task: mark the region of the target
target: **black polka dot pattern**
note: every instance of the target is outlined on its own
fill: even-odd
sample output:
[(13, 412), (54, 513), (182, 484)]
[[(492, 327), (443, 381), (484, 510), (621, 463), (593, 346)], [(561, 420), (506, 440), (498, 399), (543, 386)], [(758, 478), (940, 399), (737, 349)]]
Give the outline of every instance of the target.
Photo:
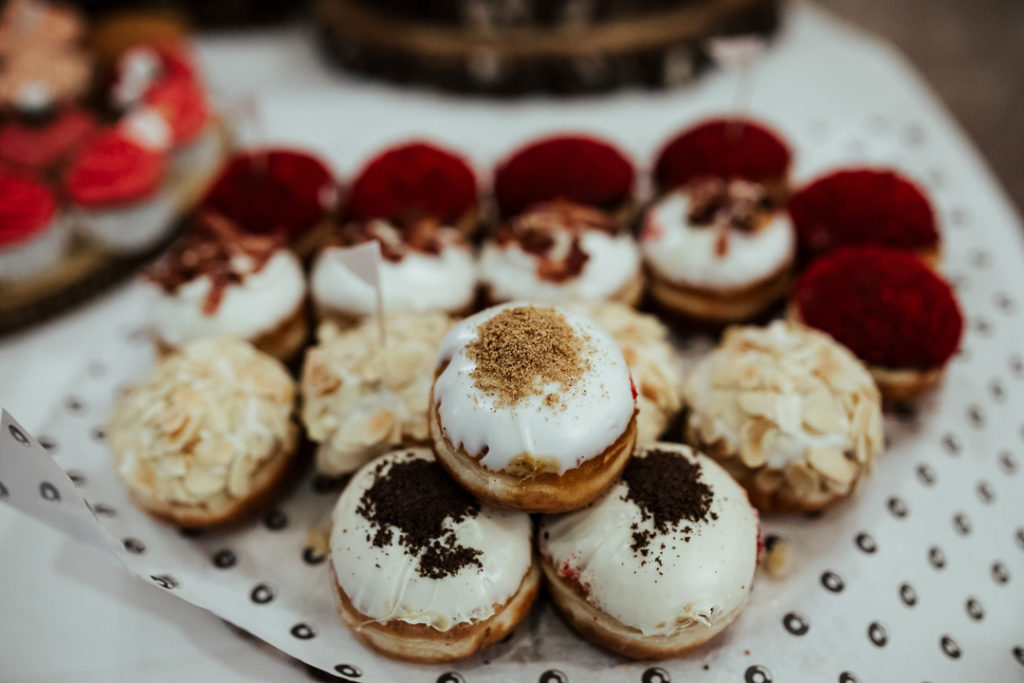
[[(362, 668), (349, 664), (339, 664), (334, 667), (336, 672), (342, 675), (354, 678), (360, 678), (363, 674)], [(456, 676), (460, 675), (450, 672)]]
[(42, 482), (39, 486), (39, 491), (40, 495), (45, 501), (58, 502), (62, 499), (60, 493), (56, 486), (50, 482)]
[(287, 527), (288, 523), (287, 516), (281, 511), (276, 509), (268, 512), (264, 519), (264, 526), (271, 531), (279, 531)]
[(8, 488), (4, 485), (2, 481), (0, 481), (0, 499), (6, 498), (9, 496), (9, 492)]
[(645, 670), (641, 677), (641, 683), (671, 683), (672, 678), (667, 670), (661, 667), (653, 667)]
[(465, 678), (460, 674), (456, 672), (445, 672), (436, 679), (436, 683), (466, 683)]
[(538, 683), (568, 683), (569, 680), (567, 675), (560, 670), (554, 669), (545, 671), (541, 674), (538, 680)]
[(957, 512), (953, 518), (953, 526), (956, 532), (961, 535), (966, 535), (970, 534), (972, 527), (969, 519), (964, 512)]
[(1008, 569), (1005, 564), (1000, 561), (995, 561), (991, 567), (991, 574), (994, 581), (999, 585), (1007, 585), (1010, 581), (1010, 574)]
[(845, 587), (845, 582), (839, 574), (833, 571), (826, 571), (821, 576), (821, 584), (829, 591), (835, 593), (841, 592)]
[(900, 519), (904, 518), (910, 513), (906, 505), (901, 498), (894, 496), (888, 499), (887, 504), (888, 509), (893, 516)]
[(949, 455), (956, 456), (960, 455), (962, 447), (959, 439), (954, 434), (946, 434), (941, 441), (944, 449)]
[(264, 583), (260, 583), (253, 588), (250, 594), (251, 601), (261, 605), (269, 603), (274, 599), (275, 595), (273, 589), (268, 585)]
[(884, 647), (888, 641), (888, 635), (883, 625), (876, 621), (870, 624), (867, 631), (868, 637), (871, 643), (878, 647)]
[(1000, 454), (999, 459), (1000, 466), (1003, 472), (1008, 475), (1012, 475), (1016, 473), (1018, 466), (1017, 461), (1013, 454), (1007, 451), (1005, 451)]
[(321, 563), (326, 559), (326, 555), (318, 553), (316, 547), (308, 546), (303, 550), (302, 557), (304, 562), (309, 565), (316, 565)]
[(12, 437), (19, 443), (24, 446), (29, 446), (30, 442), (29, 438), (16, 426), (12, 424), (8, 426), (8, 430)]
[(1014, 659), (1020, 664), (1024, 667), (1024, 646), (1019, 645), (1014, 647), (1012, 651)]
[(218, 551), (212, 556), (212, 562), (215, 567), (219, 569), (227, 569), (235, 566), (237, 562), (237, 557), (233, 551), (225, 548)]
[(977, 484), (976, 490), (979, 498), (984, 504), (991, 504), (995, 499), (995, 491), (989, 483), (985, 481), (982, 481)]
[(908, 607), (912, 607), (916, 605), (918, 600), (916, 592), (912, 585), (908, 583), (902, 583), (899, 588), (899, 596), (902, 603)]
[(873, 537), (869, 534), (865, 532), (860, 532), (855, 538), (855, 542), (858, 548), (865, 553), (869, 554), (873, 554), (879, 549)]
[(923, 463), (917, 466), (916, 471), (917, 477), (925, 486), (933, 486), (936, 480), (934, 471), (932, 467)]
[(755, 665), (747, 668), (744, 674), (744, 683), (772, 683), (773, 679), (771, 672), (768, 668), (762, 665)]
[(161, 575), (151, 575), (150, 578), (154, 583), (162, 588), (169, 590), (173, 590), (179, 586), (178, 581), (171, 576), (166, 574)]
[(839, 683), (861, 683), (857, 676), (852, 673), (848, 671), (843, 671), (840, 675), (838, 679)]
[(981, 621), (984, 617), (985, 612), (979, 600), (975, 597), (971, 597), (966, 600), (965, 607), (968, 616), (975, 621)]
[(941, 570), (945, 568), (947, 562), (946, 557), (942, 549), (937, 546), (933, 546), (929, 548), (928, 555), (928, 560), (930, 565), (937, 570)]
[(302, 640), (308, 640), (313, 638), (317, 635), (315, 629), (307, 623), (298, 623), (293, 626), (290, 631), (291, 635), (296, 638)]
[(961, 655), (961, 651), (958, 645), (952, 637), (944, 634), (940, 640), (940, 646), (943, 652), (952, 659), (959, 659)]
[(785, 615), (782, 622), (785, 629), (791, 634), (797, 636), (804, 636), (810, 629), (810, 625), (806, 615), (799, 612), (790, 612)]
[(123, 548), (130, 553), (137, 555), (145, 554), (146, 547), (143, 542), (135, 538), (130, 537), (123, 540)]

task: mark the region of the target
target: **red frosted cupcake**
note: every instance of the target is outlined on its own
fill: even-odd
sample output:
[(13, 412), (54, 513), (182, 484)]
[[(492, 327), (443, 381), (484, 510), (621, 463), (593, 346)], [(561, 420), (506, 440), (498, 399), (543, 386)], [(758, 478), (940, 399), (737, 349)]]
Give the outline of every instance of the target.
[(265, 149), (238, 153), (228, 161), (201, 202), (199, 208), (221, 214), (251, 233), (282, 236), (298, 252), (310, 252), (330, 228), (330, 218), (338, 203), (337, 185), (328, 167), (315, 156), (301, 151), (286, 149)]
[(0, 170), (0, 281), (13, 282), (29, 278), (55, 264), (61, 257), (68, 242), (69, 233), (68, 226), (59, 213), (53, 195), (46, 187), (32, 179)]
[(39, 121), (11, 121), (0, 127), (0, 158), (15, 166), (35, 172), (45, 171), (57, 165), (82, 144), (95, 131), (95, 121), (92, 115), (77, 107), (68, 107), (51, 119), (47, 118)]
[(118, 131), (107, 131), (89, 142), (72, 160), (64, 174), (65, 191), (70, 202), (79, 214), (79, 227), (82, 232), (109, 250), (118, 253), (138, 253), (153, 247), (170, 232), (176, 207), (173, 195), (164, 187), (165, 157), (161, 152), (146, 146)]
[(413, 142), (384, 151), (367, 164), (353, 182), (348, 196), (347, 217), (354, 222), (381, 219), (398, 222), (422, 218), (429, 218), (470, 233), (475, 228), (478, 220), (477, 180), (473, 171), (465, 159), (449, 151), (425, 142)]
[(921, 260), (910, 252), (874, 246), (843, 247), (813, 263), (798, 280), (792, 294), (790, 314), (794, 319), (824, 331), (851, 349), (869, 367), (885, 399), (896, 401), (911, 399), (937, 384), (959, 344), (963, 329), (963, 316), (951, 287)]
[(841, 246), (873, 244), (908, 250), (917, 254), (933, 265), (941, 258), (940, 237), (933, 208), (921, 189), (908, 179), (890, 170), (865, 168), (841, 170), (822, 177), (799, 191), (790, 199), (789, 210), (797, 230), (800, 259), (805, 264)]
[(687, 185), (693, 181), (708, 178), (749, 181), (764, 185), (771, 195), (780, 201), (785, 198), (792, 159), (792, 154), (786, 142), (766, 126), (750, 119), (734, 118), (718, 118), (705, 121), (681, 133), (667, 143), (658, 156), (655, 167), (655, 180), (659, 191), (665, 192)]
[(494, 191), (500, 213), (503, 218), (509, 218), (541, 202), (564, 200), (613, 213), (628, 213), (633, 198), (634, 170), (632, 163), (617, 149), (610, 144), (595, 138), (579, 135), (564, 135), (541, 140), (526, 146), (497, 166), (494, 177)]

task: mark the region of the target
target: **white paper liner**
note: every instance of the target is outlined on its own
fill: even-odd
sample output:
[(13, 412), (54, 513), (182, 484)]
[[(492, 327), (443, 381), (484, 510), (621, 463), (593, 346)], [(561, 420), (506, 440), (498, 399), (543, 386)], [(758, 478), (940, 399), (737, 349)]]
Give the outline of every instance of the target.
[[(786, 42), (759, 66), (758, 115), (774, 122), (796, 147), (798, 182), (842, 163), (890, 163), (922, 182), (932, 195), (946, 241), (946, 271), (956, 284), (970, 325), (943, 388), (919, 402), (915, 413), (886, 419), (890, 449), (853, 500), (819, 518), (766, 518), (764, 530), (789, 539), (796, 564), (786, 579), (758, 578), (748, 608), (725, 634), (690, 657), (658, 663), (628, 662), (594, 649), (571, 634), (543, 601), (511, 638), (466, 661), (439, 667), (413, 666), (381, 658), (357, 643), (340, 623), (330, 601), (325, 562), (307, 552), (307, 530), (327, 516), (337, 491), (317, 492), (319, 480), (309, 475), (275, 512), (235, 532), (184, 536), (137, 511), (114, 476), (102, 429), (117, 388), (138, 379), (153, 360), (145, 334), (135, 328), (141, 318), (141, 296), (127, 297), (103, 342), (39, 436), (59, 464), (79, 481), (76, 487), (46, 457), (16, 439), (6, 416), (0, 436), (0, 498), (101, 545), (108, 541), (93, 532), (76, 493), (85, 497), (128, 571), (251, 632), (290, 655), (348, 680), (541, 680), (732, 681), (1015, 680), (1024, 675), (1024, 497), (1019, 495), (1024, 469), (1021, 451), (1024, 378), (1020, 226), (988, 176), (893, 57), (804, 9)], [(532, 103), (525, 113), (497, 105), (451, 105), (431, 100), (419, 124), (488, 165), (520, 141), (571, 122), (573, 107)], [(689, 97), (637, 95), (611, 100), (589, 122), (641, 159), (648, 159), (662, 139), (703, 112), (722, 107), (722, 92), (704, 83)], [(351, 135), (352, 127), (311, 123), (323, 112), (348, 111), (368, 122), (394, 102), (359, 103), (338, 95), (299, 98), (293, 93), (267, 103), (271, 130), (293, 140), (297, 132), (349, 161), (413, 131), (380, 125), (372, 135)], [(708, 349), (708, 339), (682, 339), (689, 362)], [(58, 489), (60, 501), (40, 495), (45, 481)], [(330, 133), (349, 142), (339, 151)], [(489, 123), (466, 127), (474, 117)]]

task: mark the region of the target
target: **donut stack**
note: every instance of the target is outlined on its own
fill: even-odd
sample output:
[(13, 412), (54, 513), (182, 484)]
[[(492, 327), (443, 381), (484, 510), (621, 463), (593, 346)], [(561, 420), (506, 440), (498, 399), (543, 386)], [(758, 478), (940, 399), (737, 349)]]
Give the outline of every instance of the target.
[[(323, 163), (298, 150), (254, 150), (233, 159), (198, 209), (191, 234), (147, 273), (160, 359), (152, 375), (118, 402), (110, 430), (118, 470), (141, 506), (186, 527), (221, 524), (262, 502), (296, 452), (295, 420), (306, 429), (321, 474), (349, 479), (334, 508), (330, 538), (331, 580), (341, 618), (361, 641), (385, 655), (427, 664), (465, 657), (504, 637), (528, 614), (542, 583), (565, 623), (587, 641), (630, 658), (679, 656), (713, 638), (737, 618), (749, 595), (761, 550), (759, 514), (818, 512), (854, 497), (884, 450), (882, 399), (905, 400), (934, 385), (961, 337), (962, 321), (954, 295), (934, 270), (941, 252), (933, 215), (923, 194), (907, 180), (881, 168), (840, 171), (794, 191), (790, 177), (793, 153), (779, 134), (750, 119), (718, 118), (690, 127), (665, 144), (653, 167), (657, 196), (644, 204), (635, 193), (635, 166), (614, 146), (591, 136), (563, 135), (529, 143), (496, 165), (493, 196), (480, 192), (477, 172), (460, 154), (420, 140), (392, 147), (367, 161), (340, 202), (339, 184)], [(694, 325), (721, 334), (714, 348), (683, 374), (663, 319), (688, 332)], [(349, 249), (368, 243), (379, 247), (378, 292), (351, 266)], [(275, 357), (302, 361), (297, 421), (294, 385)], [(320, 321), (316, 344), (306, 346), (310, 316)], [(788, 295), (788, 314), (766, 324), (751, 324), (781, 311)]]

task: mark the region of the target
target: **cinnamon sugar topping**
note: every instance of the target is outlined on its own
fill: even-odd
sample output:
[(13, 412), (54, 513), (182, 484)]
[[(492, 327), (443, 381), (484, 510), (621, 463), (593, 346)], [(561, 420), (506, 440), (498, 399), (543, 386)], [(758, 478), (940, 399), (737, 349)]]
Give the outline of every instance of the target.
[(219, 214), (208, 212), (201, 215), (195, 228), (169, 252), (167, 256), (147, 270), (144, 275), (170, 295), (189, 282), (202, 277), (210, 278), (211, 286), (203, 304), (203, 313), (210, 315), (215, 313), (228, 287), (243, 283), (246, 277), (261, 271), (271, 258), (283, 245), (282, 239), (274, 236), (246, 234), (234, 223)]
[(584, 357), (585, 338), (581, 338), (561, 313), (551, 308), (524, 306), (504, 310), (478, 326), (478, 337), (467, 345), (466, 356), (477, 364), (472, 374), (476, 387), (485, 393), (497, 396), (499, 406), (514, 405), (527, 397), (545, 392), (545, 405), (556, 408), (561, 403), (558, 395), (550, 391), (549, 385), (553, 383), (560, 385), (563, 391), (570, 390), (582, 374), (590, 369), (590, 361)]

